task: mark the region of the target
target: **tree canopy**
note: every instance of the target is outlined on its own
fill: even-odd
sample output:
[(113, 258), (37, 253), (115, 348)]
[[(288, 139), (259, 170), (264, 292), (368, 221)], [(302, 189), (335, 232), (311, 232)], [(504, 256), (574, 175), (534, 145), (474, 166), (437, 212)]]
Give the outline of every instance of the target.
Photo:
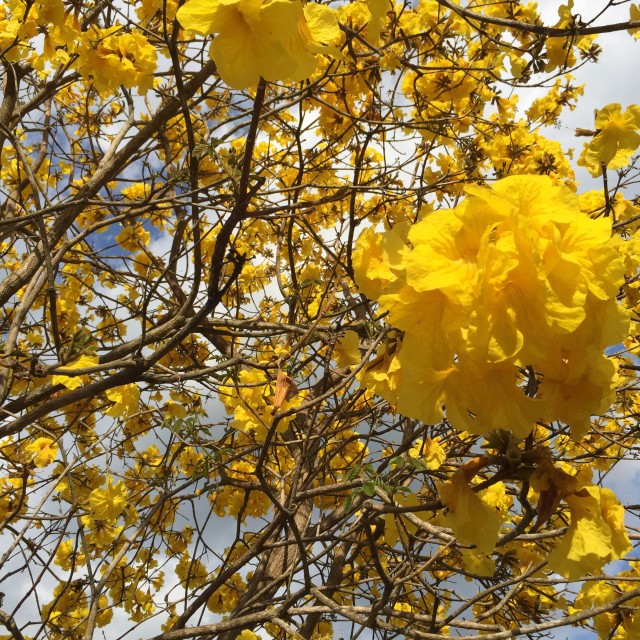
[[(585, 92), (571, 73), (602, 55), (597, 35), (613, 31), (628, 42), (630, 63), (640, 31), (640, 5), (609, 0), (580, 15), (570, 1), (542, 14), (535, 3), (516, 0), (347, 0), (134, 0), (1, 0), (0, 5), (0, 150), (0, 628), (1, 640), (121, 638), (255, 640), (366, 638), (542, 638), (582, 626), (603, 640), (640, 638), (640, 564), (636, 551), (639, 505), (620, 502), (606, 476), (637, 457), (640, 294), (639, 105), (601, 104), (579, 131), (575, 156), (559, 142), (554, 128)], [(576, 183), (577, 166), (593, 176), (589, 189)], [(624, 23), (609, 17), (626, 3)]]

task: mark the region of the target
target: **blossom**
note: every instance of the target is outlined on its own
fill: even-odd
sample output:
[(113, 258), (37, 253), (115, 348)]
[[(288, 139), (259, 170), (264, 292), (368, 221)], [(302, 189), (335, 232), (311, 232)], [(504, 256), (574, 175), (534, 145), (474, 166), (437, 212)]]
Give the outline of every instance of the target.
[(192, 558), (189, 553), (185, 553), (181, 557), (175, 569), (176, 574), (184, 587), (195, 588), (201, 586), (206, 583), (209, 573), (205, 565), (200, 560)]
[(139, 408), (139, 392), (138, 387), (134, 384), (130, 384), (110, 389), (106, 391), (107, 398), (114, 403), (105, 413), (106, 415), (118, 417), (124, 414), (130, 416), (137, 412)]
[(316, 69), (315, 53), (324, 53), (335, 57), (340, 54), (334, 47), (321, 46), (320, 42), (331, 42), (339, 37), (340, 32), (335, 14), (330, 8), (314, 3), (303, 6), (301, 0), (272, 0), (266, 3), (260, 0), (189, 0), (178, 10), (177, 18), (183, 27), (203, 35), (217, 34), (210, 48), (210, 56), (216, 63), (219, 74), (229, 86), (238, 89), (254, 87), (262, 77), (270, 81), (302, 80), (308, 78)]
[[(630, 7), (630, 11), (629, 22), (635, 22), (640, 21), (640, 6), (636, 4), (632, 4)], [(638, 28), (628, 29), (628, 33), (636, 39), (640, 39), (640, 29)]]
[(69, 539), (61, 542), (56, 552), (54, 563), (59, 566), (65, 571), (68, 571), (77, 565), (81, 566), (85, 564), (85, 558), (84, 554), (78, 552), (74, 540)]
[(399, 225), (397, 225), (384, 234), (379, 234), (372, 228), (365, 229), (360, 236), (352, 256), (353, 268), (357, 275), (358, 286), (363, 293), (372, 298), (378, 298), (389, 285), (397, 280), (396, 270), (403, 269), (402, 255), (405, 245), (406, 235), (399, 231)]
[(89, 497), (89, 507), (92, 515), (95, 520), (104, 521), (115, 521), (125, 509), (127, 505), (127, 489), (121, 481), (114, 485), (109, 475), (106, 488), (94, 488)]
[(367, 0), (367, 7), (371, 15), (368, 25), (368, 32), (369, 40), (375, 45), (379, 43), (380, 35), (387, 17), (387, 13), (390, 9), (390, 5), (388, 0)]
[(92, 79), (94, 87), (103, 95), (122, 85), (128, 88), (137, 87), (140, 94), (144, 94), (152, 87), (157, 58), (156, 50), (142, 34), (121, 32), (123, 27), (116, 25), (105, 29), (100, 29), (94, 26), (83, 35), (83, 40), (77, 51), (79, 58), (78, 64), (80, 73), (83, 77)]
[(54, 461), (58, 451), (58, 444), (50, 438), (44, 437), (40, 437), (27, 444), (25, 448), (27, 452), (33, 456), (32, 460), (36, 467), (41, 468), (47, 467), (49, 465)]
[(627, 165), (632, 155), (640, 145), (640, 106), (632, 105), (622, 112), (620, 103), (612, 103), (597, 111), (595, 123), (596, 134), (590, 142), (585, 145), (578, 164), (585, 166), (595, 178), (602, 173), (602, 164), (611, 169), (618, 169)]
[(352, 330), (347, 330), (342, 338), (338, 340), (333, 350), (333, 355), (340, 367), (349, 367), (357, 364), (361, 361), (361, 356), (359, 348), (359, 337), (358, 333)]
[(451, 528), (456, 536), (462, 543), (475, 545), (481, 553), (488, 554), (492, 553), (498, 538), (500, 526), (502, 521), (499, 510), (485, 500), (472, 490), (469, 484), (469, 477), (473, 470), (473, 465), (468, 463), (458, 469), (450, 479), (443, 483), (438, 483), (438, 493), (443, 504), (447, 507), (448, 511), (444, 518), (444, 523)]
[[(65, 363), (61, 370), (77, 369), (79, 370), (99, 365), (98, 356), (94, 354), (84, 354), (72, 363)], [(52, 384), (55, 385), (59, 384), (64, 385), (67, 389), (74, 390), (82, 385), (83, 379), (87, 376), (69, 376), (62, 374), (57, 374), (52, 377)]]
[(581, 211), (576, 195), (545, 176), (519, 175), (499, 180), (491, 188), (467, 185), (467, 197), (454, 209), (431, 212), (408, 230), (394, 228), (382, 235), (369, 228), (359, 237), (353, 259), (354, 277), (361, 291), (378, 301), (381, 312), (388, 311), (388, 323), (404, 333), (391, 351), (380, 355), (359, 373), (360, 382), (394, 404), (399, 412), (432, 425), (443, 418), (443, 404), (450, 424), (480, 436), (494, 429), (507, 429), (524, 438), (538, 419), (562, 420), (570, 424), (574, 438), (583, 436), (591, 416), (607, 409), (611, 401), (614, 367), (603, 350), (627, 336), (628, 318), (615, 300), (625, 267), (611, 239), (611, 221), (605, 218), (591, 219)]
[(624, 509), (611, 490), (593, 485), (587, 485), (575, 493), (564, 498), (570, 509), (571, 519), (568, 531), (555, 549), (549, 556), (549, 568), (572, 581), (582, 577), (587, 573), (599, 573), (606, 563), (624, 557), (632, 548), (624, 526)]
[(415, 441), (409, 452), (409, 457), (422, 460), (427, 470), (436, 470), (440, 468), (445, 461), (447, 456), (446, 452), (440, 444), (440, 439), (437, 437), (433, 439), (427, 437), (425, 440), (419, 439)]

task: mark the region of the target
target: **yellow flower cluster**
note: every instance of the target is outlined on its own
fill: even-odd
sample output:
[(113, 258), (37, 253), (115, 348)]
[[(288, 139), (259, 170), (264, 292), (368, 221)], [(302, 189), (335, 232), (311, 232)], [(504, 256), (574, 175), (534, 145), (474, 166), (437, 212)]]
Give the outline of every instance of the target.
[(240, 596), (246, 588), (246, 584), (240, 575), (234, 574), (228, 579), (226, 583), (220, 586), (207, 602), (207, 608), (214, 613), (229, 613), (233, 611), (238, 603)]
[(153, 553), (156, 549), (141, 549), (133, 561), (124, 556), (107, 580), (106, 586), (111, 600), (114, 606), (121, 606), (130, 617), (131, 621), (140, 622), (150, 617), (155, 612), (154, 595), (158, 593), (164, 584), (164, 575), (162, 571), (154, 571), (158, 565), (158, 561), (153, 559)]
[(608, 562), (622, 558), (631, 551), (632, 547), (624, 525), (624, 508), (611, 490), (589, 483), (564, 499), (568, 505), (571, 516), (569, 529), (557, 546), (548, 556), (549, 568), (570, 580), (578, 579), (588, 573), (598, 574)]
[[(72, 477), (69, 473), (58, 482), (57, 491), (60, 498), (68, 502), (80, 503), (85, 511), (85, 515), (80, 516), (85, 529), (86, 538), (90, 552), (99, 553), (111, 546), (124, 529), (124, 525), (117, 525), (120, 518), (124, 515), (125, 525), (130, 523), (136, 512), (132, 509), (128, 514), (126, 510), (129, 503), (129, 493), (122, 480), (114, 484), (112, 476), (107, 473), (106, 486), (102, 486), (105, 478), (97, 467), (86, 467), (81, 477)], [(56, 561), (63, 568), (71, 563), (69, 555), (73, 550), (68, 541), (61, 545)], [(74, 551), (75, 563), (84, 564), (84, 555), (81, 563)], [(59, 472), (64, 468), (60, 464), (54, 472)]]
[[(241, 517), (242, 521), (247, 517), (259, 517), (265, 515), (271, 507), (271, 502), (267, 494), (257, 490), (247, 490), (231, 485), (227, 485), (213, 491), (208, 496), (215, 513), (219, 516)], [(231, 463), (228, 477), (246, 482), (250, 482), (255, 479), (255, 465), (250, 462), (239, 460)]]
[[(278, 410), (273, 403), (275, 388), (275, 382), (269, 382), (264, 372), (260, 370), (240, 370), (237, 386), (223, 386), (220, 390), (220, 398), (229, 413), (235, 418), (231, 424), (235, 428), (252, 437), (259, 442), (263, 442), (267, 436), (274, 423), (274, 417)], [(298, 405), (302, 402), (304, 394), (300, 393), (283, 402), (278, 409), (282, 411)], [(277, 433), (281, 433), (286, 430), (294, 416), (290, 416), (278, 419), (275, 428)]]
[[(53, 600), (43, 606), (43, 615), (50, 623), (52, 628), (50, 637), (56, 640), (64, 638), (81, 638), (86, 631), (89, 612), (89, 600), (87, 592), (86, 581), (80, 579), (70, 582), (60, 581), (53, 590)], [(113, 612), (109, 605), (108, 596), (101, 594), (98, 603), (99, 612), (96, 619), (96, 627), (103, 627), (109, 624), (113, 616)]]
[(437, 485), (441, 501), (447, 508), (447, 513), (438, 517), (442, 524), (451, 528), (459, 541), (476, 546), (482, 561), (482, 554), (489, 555), (493, 552), (501, 526), (508, 518), (513, 499), (506, 492), (505, 486), (501, 481), (479, 494), (473, 491), (469, 483), (475, 472), (475, 459), (458, 469), (450, 479)]
[(427, 470), (436, 470), (440, 468), (445, 461), (447, 456), (445, 449), (440, 445), (440, 439), (436, 437), (435, 439), (426, 438), (426, 440), (418, 439), (414, 441), (413, 445), (409, 451), (409, 457), (422, 461)]
[(153, 74), (156, 68), (157, 54), (155, 47), (141, 34), (123, 32), (121, 27), (117, 25), (104, 29), (94, 27), (83, 35), (83, 40), (77, 50), (79, 57), (78, 68), (83, 77), (92, 79), (94, 87), (102, 94), (115, 91), (121, 85), (130, 88), (137, 87), (140, 94), (145, 94), (153, 85)]
[[(594, 581), (584, 582), (580, 591), (572, 607), (569, 607), (569, 614), (596, 609), (617, 599), (622, 595), (636, 590), (640, 573), (640, 563), (636, 560), (629, 560), (630, 570), (620, 572), (616, 577), (614, 584), (608, 582)], [(640, 598), (636, 597), (626, 601), (624, 606), (596, 615), (593, 620), (593, 626), (599, 637), (603, 640), (613, 637), (620, 640), (631, 640), (640, 637)]]
[(411, 228), (399, 225), (381, 235), (369, 228), (360, 236), (354, 256), (355, 279), (361, 291), (378, 301), (382, 311), (389, 311), (388, 322), (403, 332), (401, 339), (384, 350), (360, 375), (362, 383), (396, 405), (398, 412), (434, 424), (443, 418), (442, 403), (446, 406), (446, 418), (458, 429), (481, 435), (496, 429), (510, 430), (524, 438), (538, 419), (563, 421), (571, 425), (573, 437), (580, 437), (587, 430), (591, 416), (610, 407), (614, 366), (604, 355), (604, 348), (625, 339), (629, 323), (615, 298), (623, 278), (623, 264), (610, 238), (612, 224), (606, 218), (592, 219), (581, 212), (576, 195), (545, 176), (510, 176), (490, 187), (467, 186), (468, 197), (455, 209), (432, 212)]
[(340, 57), (339, 51), (334, 47), (320, 45), (340, 38), (340, 31), (334, 11), (328, 7), (312, 2), (305, 5), (299, 0), (272, 0), (268, 3), (261, 0), (189, 0), (177, 11), (177, 17), (182, 27), (204, 35), (218, 33), (210, 48), (210, 56), (216, 63), (219, 74), (229, 86), (238, 89), (254, 87), (262, 77), (269, 81), (304, 80), (314, 73), (317, 65), (316, 54), (326, 54), (336, 58)]

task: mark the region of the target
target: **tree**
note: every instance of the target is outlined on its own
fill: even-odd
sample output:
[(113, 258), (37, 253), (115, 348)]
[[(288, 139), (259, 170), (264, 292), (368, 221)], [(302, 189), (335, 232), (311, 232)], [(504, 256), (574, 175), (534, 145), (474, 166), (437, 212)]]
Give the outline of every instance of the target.
[[(577, 162), (599, 180), (597, 189), (578, 192), (572, 162), (550, 129), (582, 94), (570, 71), (599, 59), (598, 32), (640, 33), (640, 7), (632, 3), (627, 23), (606, 22), (616, 1), (580, 16), (568, 1), (553, 24), (542, 20), (535, 5), (514, 0), (319, 3), (296, 0), (144, 0), (129, 4), (59, 0), (8, 0), (0, 8), (3, 99), (0, 107), (2, 304), (0, 525), (3, 639), (112, 637), (255, 639), (543, 637), (575, 625), (594, 629), (600, 638), (632, 639), (640, 635), (640, 565), (634, 559), (636, 505), (623, 505), (605, 483), (616, 464), (634, 459), (638, 446), (638, 222), (636, 150), (640, 144), (640, 106), (603, 105), (579, 133), (586, 141)], [(527, 109), (518, 106), (527, 86), (539, 89)]]

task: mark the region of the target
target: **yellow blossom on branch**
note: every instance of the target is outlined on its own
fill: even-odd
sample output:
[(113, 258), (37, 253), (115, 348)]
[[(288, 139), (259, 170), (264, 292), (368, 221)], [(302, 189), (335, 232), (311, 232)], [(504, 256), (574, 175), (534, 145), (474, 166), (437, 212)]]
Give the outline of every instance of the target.
[(549, 556), (549, 568), (570, 580), (578, 579), (588, 573), (599, 573), (607, 562), (622, 558), (631, 551), (632, 547), (624, 526), (624, 508), (611, 490), (593, 485), (587, 485), (575, 493), (564, 498), (570, 509), (571, 519), (569, 530), (555, 549)]
[(443, 522), (452, 529), (456, 536), (461, 542), (475, 545), (481, 553), (488, 554), (492, 553), (498, 538), (499, 531), (502, 520), (499, 509), (473, 491), (468, 483), (485, 461), (481, 458), (476, 458), (461, 466), (449, 480), (438, 484), (438, 491), (441, 500), (448, 510), (447, 514), (443, 517)]
[(114, 403), (105, 413), (107, 415), (117, 417), (124, 414), (130, 416), (137, 412), (139, 407), (139, 400), (140, 394), (137, 385), (132, 384), (110, 389), (106, 391), (107, 398)]
[(146, 93), (153, 85), (153, 74), (156, 68), (157, 55), (155, 47), (141, 34), (123, 32), (120, 26), (116, 25), (105, 29), (100, 29), (95, 26), (84, 34), (82, 42), (77, 51), (79, 58), (78, 66), (83, 77), (92, 79), (94, 87), (101, 93), (112, 91), (123, 85), (128, 88), (137, 87), (140, 94)]
[(127, 490), (123, 482), (119, 482), (114, 485), (111, 476), (108, 476), (107, 487), (94, 489), (89, 496), (89, 506), (93, 519), (101, 521), (113, 521), (117, 519), (124, 510), (127, 505)]
[(39, 437), (25, 446), (26, 451), (33, 456), (33, 462), (37, 468), (43, 468), (51, 464), (54, 460), (58, 452), (58, 444), (50, 438), (44, 437)]
[(210, 49), (211, 58), (215, 61), (221, 77), (231, 87), (240, 89), (254, 87), (262, 77), (270, 81), (298, 81), (308, 78), (316, 69), (316, 53), (339, 57), (338, 49), (320, 44), (334, 42), (341, 35), (334, 12), (330, 8), (312, 2), (304, 6), (299, 0), (275, 0), (265, 3), (261, 0), (189, 0), (178, 10), (177, 18), (183, 27), (203, 35), (217, 33)]
[(427, 437), (424, 441), (420, 439), (416, 440), (413, 446), (409, 451), (410, 457), (417, 459), (422, 460), (428, 470), (436, 470), (440, 468), (445, 461), (447, 456), (446, 452), (440, 443), (440, 438), (437, 437), (433, 439)]
[(369, 9), (371, 16), (368, 26), (368, 36), (373, 45), (377, 45), (379, 41), (384, 22), (387, 17), (387, 12), (392, 8), (388, 0), (367, 0), (367, 8)]
[[(630, 14), (629, 19), (633, 22), (640, 22), (640, 5), (636, 4), (632, 4), (630, 7)], [(628, 29), (628, 33), (636, 39), (640, 39), (640, 28)]]
[[(98, 365), (98, 356), (94, 354), (84, 354), (72, 363), (68, 363), (63, 366), (61, 370), (70, 369), (84, 369)], [(70, 376), (60, 373), (52, 377), (52, 384), (62, 384), (68, 389), (72, 390), (80, 387), (83, 383), (83, 379), (88, 376)]]
[(619, 103), (612, 103), (597, 111), (595, 123), (596, 133), (592, 140), (585, 145), (578, 164), (585, 166), (594, 177), (601, 175), (603, 164), (612, 169), (619, 169), (625, 167), (640, 144), (640, 106), (632, 105), (623, 112)]
[(357, 364), (361, 361), (361, 356), (359, 348), (359, 337), (357, 332), (352, 330), (347, 330), (344, 335), (337, 342), (333, 350), (333, 355), (340, 367), (349, 367)]
[(377, 298), (391, 325), (404, 332), (401, 344), (363, 370), (361, 381), (395, 404), (399, 412), (433, 425), (441, 419), (443, 402), (448, 420), (457, 428), (481, 435), (503, 427), (524, 438), (538, 419), (560, 419), (569, 424), (576, 439), (586, 432), (591, 415), (605, 411), (611, 403), (614, 366), (604, 355), (605, 348), (625, 338), (629, 321), (615, 299), (624, 267), (611, 239), (611, 222), (605, 218), (590, 219), (580, 209), (577, 197), (545, 176), (509, 176), (489, 188), (470, 185), (466, 188), (468, 196), (456, 209), (435, 211), (413, 226), (402, 243), (403, 233), (394, 229), (382, 235), (366, 230), (357, 244), (353, 261), (356, 281), (364, 292)]

